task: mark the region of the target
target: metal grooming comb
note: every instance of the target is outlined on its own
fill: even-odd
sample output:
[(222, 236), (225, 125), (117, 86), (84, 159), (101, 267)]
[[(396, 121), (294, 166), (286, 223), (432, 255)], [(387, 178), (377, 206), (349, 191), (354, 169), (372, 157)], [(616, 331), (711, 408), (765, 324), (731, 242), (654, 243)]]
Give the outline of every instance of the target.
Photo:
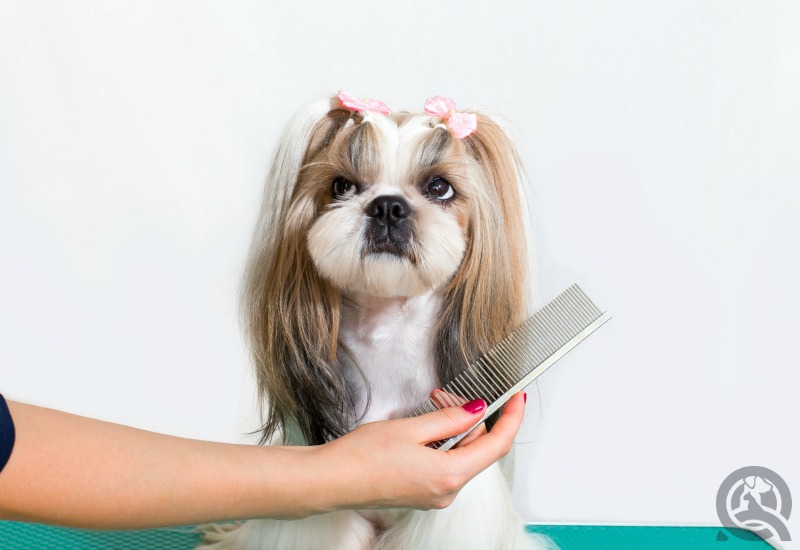
[(512, 396), (528, 385), (568, 352), (612, 317), (608, 312), (601, 312), (577, 284), (573, 284), (505, 337), (489, 351), (481, 356), (464, 371), (443, 386), (442, 391), (437, 393), (438, 400), (431, 397), (411, 413), (412, 417), (417, 416), (450, 406), (457, 406), (476, 399), (483, 399), (487, 402), (486, 414), (467, 431), (445, 440), (429, 443), (430, 447), (442, 450), (450, 449), (499, 408)]

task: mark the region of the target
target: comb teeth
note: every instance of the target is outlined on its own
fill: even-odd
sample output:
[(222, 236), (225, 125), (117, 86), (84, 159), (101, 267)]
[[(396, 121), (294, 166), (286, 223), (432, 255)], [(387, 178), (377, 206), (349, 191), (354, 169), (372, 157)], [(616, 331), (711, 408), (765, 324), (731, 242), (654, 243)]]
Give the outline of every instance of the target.
[(529, 384), (575, 346), (610, 318), (609, 313), (603, 313), (577, 285), (573, 284), (505, 337), (489, 351), (480, 357), (455, 378), (444, 385), (442, 389), (445, 393), (438, 392), (439, 401), (429, 398), (409, 415), (417, 416), (450, 406), (457, 406), (476, 399), (483, 399), (488, 404), (484, 416), (466, 432), (445, 440), (429, 443), (430, 447), (443, 450), (451, 448), (487, 417), (496, 411), (513, 395)]

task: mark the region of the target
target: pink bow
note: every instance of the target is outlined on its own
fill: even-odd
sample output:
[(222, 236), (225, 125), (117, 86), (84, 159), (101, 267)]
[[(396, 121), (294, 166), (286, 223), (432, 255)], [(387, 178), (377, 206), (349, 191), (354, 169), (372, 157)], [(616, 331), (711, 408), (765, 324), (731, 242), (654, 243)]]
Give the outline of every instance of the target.
[(469, 113), (457, 111), (455, 102), (452, 99), (440, 96), (436, 96), (425, 101), (424, 109), (427, 114), (440, 117), (445, 121), (447, 127), (452, 131), (456, 138), (462, 139), (473, 133), (477, 128), (477, 116), (473, 113)]
[(378, 100), (366, 98), (358, 98), (344, 91), (340, 91), (338, 97), (343, 107), (356, 112), (375, 112), (387, 115), (391, 114), (391, 111), (385, 103)]

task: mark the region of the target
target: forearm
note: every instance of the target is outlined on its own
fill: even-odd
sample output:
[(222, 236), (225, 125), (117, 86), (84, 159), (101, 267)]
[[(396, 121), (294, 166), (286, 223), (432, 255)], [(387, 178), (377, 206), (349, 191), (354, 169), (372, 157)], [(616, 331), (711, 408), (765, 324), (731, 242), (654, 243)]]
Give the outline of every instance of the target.
[(99, 528), (130, 528), (185, 524), (254, 517), (298, 517), (326, 509), (325, 494), (316, 490), (309, 473), (317, 471), (317, 448), (267, 447), (213, 443), (173, 437), (18, 403), (8, 402), (17, 430), (17, 440), (10, 460), (0, 475), (0, 517)]

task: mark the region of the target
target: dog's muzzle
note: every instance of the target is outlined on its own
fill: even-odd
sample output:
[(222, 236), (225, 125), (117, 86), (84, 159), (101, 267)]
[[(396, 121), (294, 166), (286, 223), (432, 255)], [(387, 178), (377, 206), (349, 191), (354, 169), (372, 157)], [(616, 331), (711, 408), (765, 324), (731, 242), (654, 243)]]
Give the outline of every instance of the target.
[(365, 212), (368, 217), (368, 224), (365, 235), (366, 239), (363, 255), (383, 253), (393, 254), (404, 257), (409, 257), (412, 230), (411, 215), (413, 211), (410, 204), (401, 196), (387, 195), (377, 197), (367, 205)]

